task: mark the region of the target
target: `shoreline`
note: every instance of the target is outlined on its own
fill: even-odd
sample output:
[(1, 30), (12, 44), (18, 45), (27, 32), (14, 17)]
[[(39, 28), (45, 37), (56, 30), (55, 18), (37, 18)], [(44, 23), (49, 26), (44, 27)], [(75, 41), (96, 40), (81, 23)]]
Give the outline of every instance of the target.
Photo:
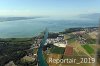
[[(27, 37), (24, 36), (23, 37), (20, 37), (20, 36), (19, 37), (0, 37), (0, 39), (10, 39), (10, 38), (16, 38), (16, 39), (20, 39), (21, 38), (22, 39), (22, 38), (33, 38), (33, 37), (39, 36), (41, 34), (41, 32), (37, 34), (35, 34), (31, 36), (27, 36)], [(61, 32), (64, 32), (66, 29), (77, 29), (77, 28), (86, 29), (88, 28), (92, 29), (92, 28), (97, 28), (98, 30), (99, 26), (98, 27), (74, 27), (74, 28), (66, 28), (64, 30), (61, 31), (56, 31), (54, 32), (54, 31), (49, 31), (49, 33), (61, 33)], [(32, 36), (33, 36), (33, 37)]]

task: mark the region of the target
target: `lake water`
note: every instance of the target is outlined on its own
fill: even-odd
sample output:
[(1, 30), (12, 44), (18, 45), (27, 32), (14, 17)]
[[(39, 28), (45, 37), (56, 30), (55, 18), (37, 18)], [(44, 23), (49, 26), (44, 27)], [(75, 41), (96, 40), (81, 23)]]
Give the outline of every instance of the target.
[(24, 20), (10, 21), (0, 22), (0, 38), (4, 38), (19, 37), (32, 37), (39, 34), (41, 32), (46, 28), (48, 28), (50, 32), (56, 32), (63, 31), (67, 28), (80, 27), (98, 27), (98, 23), (99, 24), (97, 21), (87, 20), (49, 20), (43, 19), (39, 18), (41, 19), (34, 19)]

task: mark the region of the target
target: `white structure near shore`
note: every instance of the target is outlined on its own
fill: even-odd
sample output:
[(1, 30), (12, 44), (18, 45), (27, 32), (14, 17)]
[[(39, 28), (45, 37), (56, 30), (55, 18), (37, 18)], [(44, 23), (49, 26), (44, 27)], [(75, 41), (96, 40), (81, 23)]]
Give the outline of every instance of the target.
[(53, 44), (56, 46), (61, 47), (66, 47), (67, 43), (67, 41), (63, 42), (59, 42)]
[(45, 44), (46, 46), (49, 42), (49, 44), (52, 44), (59, 47), (66, 47), (67, 43), (67, 40), (64, 40), (64, 36), (59, 36), (56, 38), (48, 38)]

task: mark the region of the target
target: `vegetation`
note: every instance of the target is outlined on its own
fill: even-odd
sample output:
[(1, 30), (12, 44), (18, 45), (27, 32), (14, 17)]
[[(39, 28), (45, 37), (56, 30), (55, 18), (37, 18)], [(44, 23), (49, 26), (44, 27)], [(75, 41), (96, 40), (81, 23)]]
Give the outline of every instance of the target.
[[(34, 65), (38, 62), (37, 61), (33, 61), (21, 60), (21, 58), (22, 58), (29, 53), (27, 52), (31, 46), (31, 45), (35, 43), (34, 41), (33, 43), (33, 39), (35, 41), (39, 41), (35, 39), (42, 39), (43, 37), (43, 35), (39, 35), (39, 36), (32, 38), (14, 38), (0, 39), (0, 66), (3, 66), (10, 61), (14, 61), (14, 63), (18, 66), (36, 66)], [(48, 38), (57, 38), (59, 35), (60, 34), (66, 35), (64, 37), (64, 39), (68, 41), (68, 44), (74, 44), (71, 46), (78, 46), (78, 44), (74, 42), (76, 41), (76, 40), (80, 42), (80, 41), (84, 41), (85, 43), (82, 44), (84, 45), (79, 44), (79, 48), (80, 47), (82, 46), (89, 54), (93, 54), (94, 53), (94, 49), (90, 46), (88, 45), (90, 44), (94, 44), (96, 43), (96, 39), (92, 39), (88, 34), (89, 33), (87, 33), (80, 35), (75, 35), (71, 32), (81, 31), (85, 29), (86, 28), (68, 28), (70, 29), (66, 29), (64, 32), (56, 33), (49, 33)], [(45, 46), (44, 45), (43, 51), (44, 49), (44, 56), (46, 60), (48, 57), (45, 51), (48, 47), (50, 51), (50, 52), (55, 54), (64, 54), (65, 48), (54, 46), (53, 44), (49, 44)], [(76, 50), (74, 53), (74, 55), (78, 55)], [(34, 51), (35, 54), (38, 49), (34, 49), (35, 53)], [(78, 53), (84, 55), (83, 52)], [(100, 58), (100, 55), (98, 55), (98, 58)], [(66, 58), (68, 57), (64, 57), (62, 58)], [(100, 52), (97, 53), (100, 54)], [(77, 50), (79, 50), (78, 48)], [(100, 61), (99, 59), (98, 61)]]
[(97, 62), (100, 63), (100, 47), (97, 52)]
[(86, 45), (82, 45), (83, 48), (90, 54), (94, 53), (94, 49), (87, 44)]
[(79, 31), (81, 31), (85, 29), (83, 28), (68, 28), (70, 29), (65, 29), (65, 31), (61, 32), (59, 32), (65, 34), (74, 32)]
[(49, 33), (48, 36), (48, 38), (57, 38), (59, 34), (60, 33)]
[(88, 39), (86, 40), (87, 44), (96, 44), (96, 39)]
[(74, 42), (77, 41), (73, 38), (69, 38), (68, 41), (69, 44)]
[(34, 61), (31, 61), (23, 60), (19, 60), (16, 62), (17, 66), (36, 66), (34, 65), (38, 62)]
[(53, 46), (50, 51), (51, 51), (51, 53), (61, 54), (65, 54), (64, 53), (65, 48), (54, 46)]
[(96, 44), (96, 39), (92, 39), (88, 34), (85, 34), (80, 37), (82, 37), (86, 39), (87, 40), (85, 40), (87, 44)]
[[(27, 54), (27, 51), (30, 48), (32, 42), (31, 39), (26, 39), (24, 38), (23, 40), (21, 38), (19, 39), (19, 38), (17, 39), (17, 38), (12, 38), (12, 39), (10, 39), (8, 38), (8, 39), (0, 39), (0, 66), (4, 66), (5, 64), (8, 63), (9, 61), (13, 61), (16, 62), (21, 59), (20, 58), (21, 58)], [(21, 39), (21, 40), (20, 39)]]

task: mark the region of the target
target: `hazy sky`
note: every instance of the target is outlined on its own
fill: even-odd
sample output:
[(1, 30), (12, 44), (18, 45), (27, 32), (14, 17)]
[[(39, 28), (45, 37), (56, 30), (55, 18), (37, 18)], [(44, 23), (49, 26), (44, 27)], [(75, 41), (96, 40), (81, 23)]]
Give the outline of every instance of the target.
[(0, 0), (0, 16), (52, 16), (50, 17), (58, 16), (62, 17), (73, 16), (81, 14), (96, 13), (100, 13), (100, 0)]

